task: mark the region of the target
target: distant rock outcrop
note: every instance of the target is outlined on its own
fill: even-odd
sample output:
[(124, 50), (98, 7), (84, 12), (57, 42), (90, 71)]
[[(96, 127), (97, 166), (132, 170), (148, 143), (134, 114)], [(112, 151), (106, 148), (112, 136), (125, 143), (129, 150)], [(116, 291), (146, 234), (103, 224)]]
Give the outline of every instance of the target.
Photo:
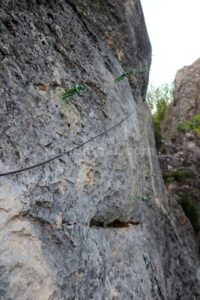
[(182, 132), (177, 129), (177, 125), (181, 122), (191, 120), (194, 115), (200, 114), (200, 58), (190, 66), (185, 67), (177, 72), (175, 80), (173, 96), (173, 101), (170, 105), (165, 120), (161, 125), (162, 131), (162, 135), (165, 139), (162, 147), (161, 148), (159, 158), (160, 164), (168, 191), (175, 197), (178, 199), (184, 199), (191, 202), (197, 215), (195, 227), (200, 231), (200, 148), (200, 131), (196, 133), (189, 129), (184, 132)]
[(179, 121), (189, 120), (195, 113), (200, 113), (200, 59), (196, 60), (191, 66), (187, 66), (178, 71), (174, 83), (173, 102), (170, 104), (167, 115), (161, 127), (161, 132), (163, 137), (168, 138), (174, 138), (178, 132), (176, 127)]
[[(192, 228), (179, 205), (167, 195), (160, 172), (151, 124), (151, 117), (144, 101), (151, 58), (151, 49), (139, 0), (69, 0), (0, 0), (0, 174), (32, 165), (38, 166), (24, 172), (0, 177), (0, 300), (193, 300), (200, 300), (200, 273), (198, 252)], [(59, 97), (65, 89), (70, 89), (78, 84), (85, 85), (85, 90), (63, 102)], [(131, 76), (114, 85), (114, 79), (128, 69), (136, 72)], [(75, 151), (65, 152), (75, 147)], [(50, 159), (58, 155), (56, 160)], [(60, 156), (64, 151), (66, 155)]]

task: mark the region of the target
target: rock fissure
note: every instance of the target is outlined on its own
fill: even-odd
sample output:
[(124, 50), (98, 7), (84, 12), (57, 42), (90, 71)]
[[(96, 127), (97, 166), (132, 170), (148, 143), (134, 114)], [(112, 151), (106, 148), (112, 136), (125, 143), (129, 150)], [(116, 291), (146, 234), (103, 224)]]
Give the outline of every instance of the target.
[(91, 219), (90, 223), (90, 227), (94, 227), (111, 228), (126, 228), (130, 226), (131, 225), (140, 225), (140, 222), (136, 221), (132, 221), (128, 220), (127, 221), (121, 220), (114, 220), (113, 222), (109, 223), (102, 222), (98, 220), (92, 219)]

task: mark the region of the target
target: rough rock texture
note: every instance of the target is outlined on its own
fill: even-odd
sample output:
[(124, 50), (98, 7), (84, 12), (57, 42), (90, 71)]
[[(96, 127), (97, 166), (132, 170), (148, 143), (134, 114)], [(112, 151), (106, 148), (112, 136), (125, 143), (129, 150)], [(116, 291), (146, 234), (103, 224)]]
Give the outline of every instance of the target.
[(167, 189), (172, 195), (177, 196), (186, 195), (193, 200), (196, 205), (200, 210), (200, 138), (191, 133), (188, 133), (181, 137), (183, 143), (180, 143), (180, 135), (179, 138), (179, 143), (173, 144), (169, 141), (164, 143), (162, 147), (159, 155), (159, 159), (160, 165)]
[(169, 107), (169, 109), (166, 118), (163, 123), (161, 129), (162, 135), (166, 138), (174, 138), (177, 132), (176, 126), (178, 122), (190, 119), (194, 115), (200, 112), (200, 58), (191, 65), (184, 67), (177, 72), (174, 84), (173, 101)]
[[(131, 116), (117, 127), (111, 131), (72, 153), (38, 168), (15, 175), (0, 178), (0, 300), (95, 299), (117, 300), (123, 299), (146, 300), (200, 300), (200, 275), (199, 260), (192, 227), (175, 201), (167, 198), (161, 176), (156, 154), (149, 113), (143, 100), (147, 85), (151, 51), (145, 27), (141, 6), (139, 0), (125, 1), (92, 1), (8, 0), (0, 2), (0, 106), (0, 139), (1, 172), (21, 168), (47, 159), (86, 140), (118, 122), (131, 112)], [(79, 82), (84, 83), (88, 88), (67, 102), (59, 100), (59, 93)], [(133, 76), (129, 81), (125, 79), (116, 85), (112, 85), (113, 79), (127, 68), (142, 69), (144, 73)]]

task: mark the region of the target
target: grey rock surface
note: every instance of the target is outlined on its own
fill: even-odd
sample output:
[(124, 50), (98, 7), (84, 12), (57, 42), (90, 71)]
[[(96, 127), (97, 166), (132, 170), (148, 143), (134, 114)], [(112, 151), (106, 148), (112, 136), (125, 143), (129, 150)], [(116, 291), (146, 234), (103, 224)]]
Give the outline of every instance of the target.
[(200, 58), (191, 65), (183, 68), (177, 72), (174, 84), (173, 99), (172, 103), (169, 106), (165, 119), (161, 125), (161, 131), (163, 139), (163, 143), (160, 149), (159, 161), (163, 176), (165, 180), (165, 186), (170, 194), (177, 199), (188, 199), (192, 204), (196, 211), (197, 216), (195, 221), (191, 216), (191, 221), (195, 224), (197, 237), (200, 246), (200, 135), (196, 132), (191, 130), (185, 133), (177, 130), (177, 124), (181, 121), (191, 120), (193, 116), (200, 113)]
[[(0, 177), (0, 300), (73, 300), (103, 299), (110, 300), (126, 299), (141, 300), (200, 300), (199, 286), (200, 278), (199, 258), (192, 228), (179, 206), (165, 192), (157, 158), (149, 113), (144, 102), (151, 56), (151, 50), (139, 1), (89, 1), (6, 0), (0, 2), (0, 156), (0, 173), (31, 165), (48, 159), (85, 141), (117, 123), (132, 111), (131, 116), (111, 131), (72, 153), (38, 168), (15, 175)], [(86, 90), (64, 102), (59, 99), (60, 93), (78, 83), (86, 85)], [(144, 71), (114, 85), (113, 80), (127, 69)]]

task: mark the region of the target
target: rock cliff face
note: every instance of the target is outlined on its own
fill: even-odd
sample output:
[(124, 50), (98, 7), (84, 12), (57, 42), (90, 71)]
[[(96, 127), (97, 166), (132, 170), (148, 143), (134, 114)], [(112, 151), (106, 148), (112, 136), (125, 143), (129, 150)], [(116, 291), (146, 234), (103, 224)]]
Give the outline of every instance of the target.
[[(185, 67), (177, 72), (174, 86), (173, 101), (170, 105), (165, 120), (161, 126), (162, 130), (162, 136), (168, 141), (162, 148), (159, 157), (160, 164), (166, 183), (167, 190), (174, 196), (178, 198), (192, 199), (191, 200), (197, 211), (200, 211), (200, 135), (190, 131), (183, 133), (177, 130), (177, 126), (180, 121), (190, 120), (195, 115), (200, 113), (200, 58), (190, 66)], [(196, 223), (195, 227), (200, 231), (200, 220), (195, 222)]]
[[(0, 176), (0, 299), (5, 300), (110, 299), (158, 300), (200, 299), (199, 283), (200, 279), (199, 260), (192, 227), (175, 201), (167, 197), (161, 177), (156, 154), (149, 113), (143, 100), (147, 86), (151, 51), (139, 0), (113, 1), (109, 0), (95, 1), (8, 0), (1, 1), (0, 18), (0, 106), (0, 139), (1, 173), (37, 164), (76, 146), (118, 124), (116, 127), (67, 155), (33, 169), (16, 174)], [(78, 83), (83, 83), (87, 89), (64, 102), (59, 99), (60, 93)], [(114, 78), (128, 69), (144, 71), (122, 81), (113, 85)]]

